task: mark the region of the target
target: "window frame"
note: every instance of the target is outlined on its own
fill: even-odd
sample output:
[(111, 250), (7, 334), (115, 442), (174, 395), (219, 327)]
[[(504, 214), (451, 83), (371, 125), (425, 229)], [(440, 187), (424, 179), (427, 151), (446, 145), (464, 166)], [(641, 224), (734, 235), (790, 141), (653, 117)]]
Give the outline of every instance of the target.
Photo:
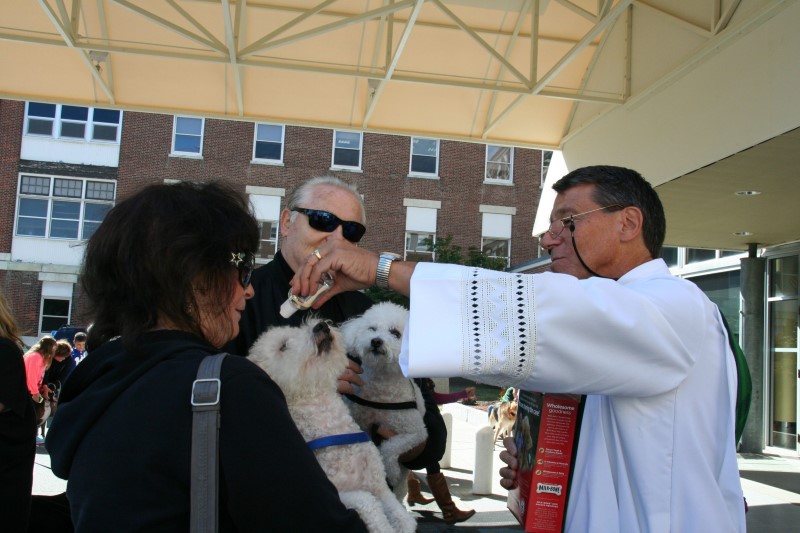
[[(545, 181), (547, 172), (552, 161), (552, 157), (554, 152), (551, 150), (542, 150), (541, 153), (540, 179), (540, 188), (543, 188)], [(547, 153), (550, 156), (546, 156)]]
[[(261, 220), (257, 220), (259, 227), (259, 248), (256, 254), (256, 260), (260, 262), (267, 262), (272, 260), (279, 249), (280, 231), (280, 220)], [(267, 223), (272, 225), (275, 233), (275, 238), (264, 239), (262, 230), (263, 228), (263, 224), (267, 224)], [(261, 254), (261, 250), (263, 249), (264, 243), (274, 243), (272, 256), (265, 256)]]
[[(173, 156), (195, 158), (203, 158), (205, 118), (203, 117), (198, 117), (183, 115), (174, 115), (171, 150), (170, 155)], [(197, 152), (184, 151), (176, 150), (176, 143), (177, 135), (199, 137), (199, 147)], [(177, 133), (178, 119), (200, 120), (200, 131), (199, 135), (184, 133)]]
[[(506, 268), (510, 267), (511, 251), (512, 238), (501, 238), (497, 237), (481, 236), (481, 252), (488, 257), (495, 258), (506, 258)], [(486, 241), (505, 241), (507, 244), (507, 256), (501, 256), (491, 255), (487, 253), (485, 247)]]
[[(514, 163), (515, 148), (511, 146), (487, 144), (485, 152), (484, 179), (484, 183), (511, 185), (513, 185)], [(508, 165), (508, 179), (494, 178), (489, 177), (489, 164), (495, 164)], [(496, 147), (500, 152), (504, 149), (509, 149), (509, 162), (490, 160), (490, 155), (489, 150)]]
[[(107, 144), (120, 144), (123, 116), (124, 112), (121, 110), (83, 106), (76, 106), (64, 104), (53, 104), (42, 102), (26, 101), (24, 125), (24, 135), (42, 138), (49, 138), (61, 141), (84, 142)], [(47, 117), (30, 114), (30, 104), (54, 105), (54, 117)], [(87, 120), (66, 118), (62, 117), (64, 107), (82, 108), (87, 110)], [(96, 122), (95, 117), (95, 110), (119, 112), (118, 121), (114, 124), (110, 122)], [(95, 126), (112, 127), (116, 128), (115, 140), (95, 138)], [(30, 120), (41, 121), (47, 121), (51, 123), (50, 134), (30, 132)], [(62, 131), (64, 124), (80, 124), (84, 126), (83, 137), (63, 135)]]
[[(437, 178), (439, 177), (440, 147), (440, 140), (438, 139), (423, 137), (411, 137), (410, 140), (409, 176), (418, 177)], [(435, 168), (433, 172), (425, 172), (413, 170), (415, 156), (418, 157), (433, 157), (435, 161)], [(414, 140), (434, 141), (435, 145), (435, 156), (414, 153)]]
[[(435, 253), (434, 249), (422, 251), (415, 249), (413, 250), (409, 248), (410, 237), (413, 235), (417, 236), (418, 246), (424, 238), (431, 237), (432, 239), (432, 246), (435, 246), (436, 240), (436, 234), (432, 232), (412, 231), (405, 231), (403, 260), (410, 260), (419, 262), (427, 260), (418, 257), (424, 255), (430, 255), (430, 262), (435, 262)], [(416, 256), (409, 259), (409, 254), (412, 254)], [(423, 239), (419, 237), (424, 236)]]
[[(362, 171), (363, 155), (363, 132), (350, 130), (336, 129), (333, 132), (333, 139), (331, 165), (331, 168), (336, 170), (355, 171)], [(345, 165), (336, 163), (336, 156), (337, 150), (357, 150), (350, 148), (337, 148), (337, 136), (339, 133), (354, 134), (358, 135), (359, 145), (357, 149), (358, 155), (358, 166)]]
[(72, 298), (51, 296), (41, 295), (40, 306), (38, 318), (39, 318), (39, 335), (49, 335), (54, 330), (59, 328), (51, 328), (44, 330), (44, 325), (45, 317), (52, 318), (57, 318), (63, 315), (45, 315), (45, 306), (46, 300), (57, 301), (66, 301), (68, 308), (65, 323), (61, 326), (70, 324), (70, 320), (73, 307), (73, 303)]
[[(252, 161), (256, 163), (267, 164), (273, 164), (278, 165), (283, 164), (285, 151), (285, 125), (272, 123), (260, 122), (254, 124), (254, 126)], [(257, 156), (258, 142), (274, 144), (279, 144), (280, 156), (278, 159), (268, 158), (262, 158)], [(259, 127), (261, 126), (274, 127), (280, 128), (280, 139), (279, 143), (272, 141), (259, 141), (258, 137)]]
[[(19, 173), (17, 187), (13, 237), (44, 239), (58, 241), (86, 241), (96, 230), (102, 221), (87, 218), (87, 205), (93, 205), (106, 206), (104, 219), (110, 209), (115, 205), (117, 188), (117, 181), (69, 176), (49, 175), (26, 173)], [(21, 205), (26, 198), (46, 203), (44, 216), (21, 215)], [(43, 234), (31, 234), (19, 233), (20, 218), (44, 220)], [(89, 198), (89, 183), (109, 184), (113, 186), (110, 199)], [(32, 192), (22, 192), (24, 178), (33, 178), (39, 180), (47, 180), (47, 194)], [(56, 194), (56, 185), (58, 180), (69, 182), (80, 182), (80, 196), (71, 196), (63, 194)], [(59, 226), (54, 221), (68, 222), (73, 220), (77, 223), (75, 236), (53, 236), (53, 230)], [(57, 215), (56, 202), (78, 204), (78, 219)], [(87, 224), (93, 228), (87, 234)]]

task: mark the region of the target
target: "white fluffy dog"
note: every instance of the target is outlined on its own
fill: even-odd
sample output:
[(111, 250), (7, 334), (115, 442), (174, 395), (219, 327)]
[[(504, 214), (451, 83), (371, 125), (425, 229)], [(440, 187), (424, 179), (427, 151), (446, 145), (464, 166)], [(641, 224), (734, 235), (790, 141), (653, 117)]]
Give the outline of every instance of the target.
[(299, 328), (281, 327), (270, 329), (257, 340), (250, 351), (249, 358), (266, 371), (284, 392), (293, 420), (307, 442), (334, 435), (361, 434), (367, 441), (315, 449), (315, 454), (324, 471), (337, 489), (344, 505), (357, 511), (370, 532), (394, 532), (413, 533), (416, 529), (416, 520), (396, 498), (386, 483), (386, 476), (382, 461), (377, 449), (354, 421), (344, 401), (336, 389), (338, 377), (348, 365), (340, 334), (325, 322), (313, 318)]
[(379, 447), (389, 482), (398, 498), (402, 499), (407, 490), (406, 478), (408, 470), (399, 463), (399, 456), (424, 442), (428, 435), (423, 421), (424, 403), (420, 390), (411, 379), (404, 377), (399, 364), (399, 356), (402, 335), (405, 328), (408, 312), (404, 307), (391, 303), (385, 302), (374, 305), (361, 316), (345, 322), (341, 327), (348, 353), (360, 359), (364, 372), (361, 376), (365, 384), (359, 388), (356, 395), (348, 395), (350, 409), (356, 421), (367, 432), (376, 424), (397, 434), (382, 443)]

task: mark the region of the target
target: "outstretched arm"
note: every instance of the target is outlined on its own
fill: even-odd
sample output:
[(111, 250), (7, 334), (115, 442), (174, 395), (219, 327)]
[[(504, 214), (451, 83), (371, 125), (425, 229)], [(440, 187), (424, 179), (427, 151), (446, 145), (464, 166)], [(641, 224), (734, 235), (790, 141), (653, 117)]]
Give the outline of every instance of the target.
[[(312, 307), (317, 309), (325, 302), (338, 293), (366, 288), (375, 284), (379, 254), (362, 248), (337, 236), (330, 236), (318, 250), (321, 259), (314, 254), (310, 254), (305, 263), (299, 268), (291, 282), (292, 292), (301, 296), (306, 296), (315, 292), (323, 272), (333, 272), (335, 279), (333, 287), (318, 298)], [(416, 263), (396, 260), (392, 263), (389, 275), (389, 289), (409, 297), (410, 289), (410, 282)]]

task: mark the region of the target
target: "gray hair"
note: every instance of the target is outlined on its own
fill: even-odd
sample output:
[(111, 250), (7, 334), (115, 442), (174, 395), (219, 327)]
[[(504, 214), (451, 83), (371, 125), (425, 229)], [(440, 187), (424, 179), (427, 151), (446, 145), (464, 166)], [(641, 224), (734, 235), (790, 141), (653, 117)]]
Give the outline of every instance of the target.
[(334, 176), (322, 176), (315, 177), (305, 182), (294, 189), (287, 198), (286, 209), (292, 211), (290, 220), (294, 220), (297, 214), (293, 209), (309, 201), (314, 189), (319, 186), (329, 186), (341, 189), (352, 194), (358, 202), (362, 212), (361, 223), (366, 225), (366, 209), (361, 195), (358, 191), (356, 186), (348, 183)]

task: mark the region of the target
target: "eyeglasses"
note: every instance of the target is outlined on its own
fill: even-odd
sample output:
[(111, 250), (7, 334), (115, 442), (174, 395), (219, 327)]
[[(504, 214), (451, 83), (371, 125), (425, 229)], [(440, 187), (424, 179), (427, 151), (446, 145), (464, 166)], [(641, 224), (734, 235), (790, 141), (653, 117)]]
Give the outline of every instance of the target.
[(309, 225), (316, 230), (328, 233), (332, 232), (341, 225), (344, 238), (353, 243), (358, 243), (366, 231), (365, 226), (358, 222), (352, 221), (343, 221), (333, 214), (327, 211), (295, 207), (290, 210), (304, 214), (308, 217)]
[(239, 282), (245, 290), (250, 284), (253, 271), (255, 267), (255, 258), (252, 254), (246, 253), (238, 253), (232, 252), (231, 255), (230, 264), (237, 268), (239, 276)]
[[(559, 219), (554, 220), (551, 222), (547, 232), (553, 239), (557, 238), (567, 226), (573, 225), (576, 218), (607, 209), (616, 208), (621, 209), (623, 206), (619, 204), (613, 204), (598, 208)], [(544, 235), (543, 234), (539, 235), (540, 240)], [(560, 222), (560, 226), (556, 224)], [(554, 225), (556, 226), (554, 230)]]

